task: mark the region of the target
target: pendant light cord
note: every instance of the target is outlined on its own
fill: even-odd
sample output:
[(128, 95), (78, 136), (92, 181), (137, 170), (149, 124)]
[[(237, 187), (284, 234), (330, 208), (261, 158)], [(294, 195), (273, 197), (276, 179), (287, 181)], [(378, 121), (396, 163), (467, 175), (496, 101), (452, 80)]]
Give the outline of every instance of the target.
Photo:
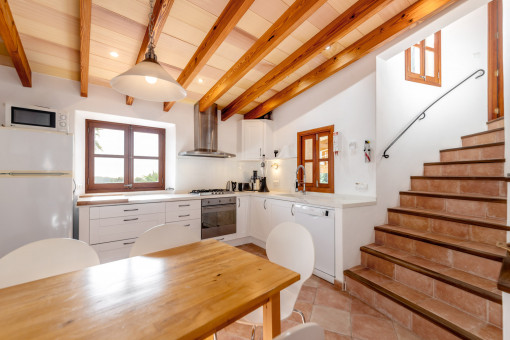
[(155, 0), (150, 0), (150, 5), (149, 22), (148, 26), (149, 32), (149, 40), (148, 49), (146, 55), (145, 54), (146, 59), (150, 59), (156, 61), (157, 59), (156, 54), (155, 56), (154, 33), (154, 15), (153, 17), (154, 4)]

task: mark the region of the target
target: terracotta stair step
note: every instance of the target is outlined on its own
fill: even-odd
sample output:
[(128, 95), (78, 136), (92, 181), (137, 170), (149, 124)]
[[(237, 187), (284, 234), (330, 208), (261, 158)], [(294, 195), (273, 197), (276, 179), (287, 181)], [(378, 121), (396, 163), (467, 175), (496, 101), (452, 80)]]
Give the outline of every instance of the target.
[(506, 220), (502, 219), (484, 218), (467, 216), (465, 215), (431, 210), (415, 208), (396, 207), (394, 208), (389, 208), (388, 211), (390, 213), (394, 213), (418, 216), (421, 217), (436, 219), (464, 224), (473, 225), (489, 228), (501, 230), (510, 231), (510, 226), (506, 226)]
[[(377, 295), (372, 296), (365, 290), (361, 290), (358, 285), (362, 285), (377, 294), (391, 300), (401, 306), (412, 312), (413, 328), (413, 332), (415, 325), (415, 315), (422, 317), (436, 325), (463, 339), (502, 339), (502, 329), (494, 326), (456, 308), (385, 276), (365, 267), (359, 266), (345, 271), (347, 291), (353, 295), (366, 302), (373, 307), (380, 310), (376, 305)], [(444, 339), (449, 338), (445, 333)], [(363, 295), (357, 293), (361, 291)]]
[(499, 158), (503, 158), (505, 155), (504, 147), (505, 143), (503, 142), (497, 142), (499, 143), (494, 143), (482, 145), (478, 145), (463, 147), (440, 150), (440, 160), (443, 161), (472, 160), (491, 159)]
[(461, 194), (447, 193), (433, 192), (419, 191), (415, 191), (409, 190), (411, 191), (401, 191), (400, 195), (427, 197), (439, 198), (452, 199), (475, 201), (491, 202), (496, 203), (507, 203), (507, 197), (494, 196), (477, 194)]
[(485, 160), (467, 160), (443, 162), (424, 163), (424, 175), (427, 176), (494, 176), (499, 177), (504, 176), (504, 167), (505, 159), (487, 159)]
[(487, 125), (488, 130), (491, 130), (504, 127), (504, 117), (499, 117), (486, 123)]
[[(362, 254), (364, 253), (381, 259), (385, 261), (428, 277), (434, 280), (440, 281), (501, 305), (502, 301), (502, 292), (498, 290), (496, 282), (475, 275), (467, 272), (432, 262), (403, 251), (393, 249), (383, 245), (373, 244), (361, 247)], [(379, 271), (377, 267), (377, 262), (373, 265), (363, 263), (362, 258), (362, 264), (374, 270)], [(401, 281), (397, 272), (395, 273), (394, 279)], [(433, 291), (432, 283), (428, 290)]]
[(468, 194), (476, 194), (506, 197), (507, 195), (507, 182), (510, 178), (499, 176), (411, 176), (411, 191), (417, 191), (438, 192), (445, 193)]
[(500, 142), (504, 142), (504, 128), (496, 128), (498, 129), (493, 129), (468, 135), (462, 136), (461, 138), (462, 142), (462, 146), (481, 145)]
[(475, 217), (483, 217), (499, 219), (506, 219), (507, 215), (506, 202), (506, 198), (494, 196), (475, 194), (462, 194), (416, 191), (402, 191), (400, 194), (400, 206), (407, 208), (427, 209), (436, 211), (454, 213), (464, 214)]
[(491, 245), (478, 242), (469, 241), (431, 232), (424, 232), (401, 226), (390, 225), (375, 226), (375, 230), (429, 244), (473, 255), (495, 261), (502, 262), (506, 255), (506, 251), (505, 250), (494, 245)]

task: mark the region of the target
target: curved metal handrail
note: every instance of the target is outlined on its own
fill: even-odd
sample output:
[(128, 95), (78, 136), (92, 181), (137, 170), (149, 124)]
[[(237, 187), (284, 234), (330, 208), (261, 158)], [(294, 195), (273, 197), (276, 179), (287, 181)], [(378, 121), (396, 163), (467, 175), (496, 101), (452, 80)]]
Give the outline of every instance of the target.
[(485, 73), (484, 69), (479, 69), (474, 72), (448, 91), (442, 95), (431, 104), (424, 110), (414, 118), (412, 122), (390, 143), (383, 153), (383, 158), (390, 158), (386, 153), (395, 143), (416, 121), (424, 119), (426, 115), (426, 111), (429, 109), (444, 97), (451, 92), (478, 73), (480, 73), (475, 79), (482, 77)]

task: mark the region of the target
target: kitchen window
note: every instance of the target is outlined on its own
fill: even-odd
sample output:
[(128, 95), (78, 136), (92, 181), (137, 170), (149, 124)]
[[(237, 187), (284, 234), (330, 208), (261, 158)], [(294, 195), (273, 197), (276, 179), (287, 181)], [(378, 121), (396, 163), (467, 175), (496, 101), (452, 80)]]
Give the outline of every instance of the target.
[(439, 31), (420, 42), (412, 46), (405, 51), (405, 80), (441, 87), (441, 32)]
[(165, 129), (92, 120), (86, 120), (86, 193), (121, 191), (152, 190), (163, 190), (165, 186), (164, 178), (165, 170)]
[[(334, 125), (297, 133), (298, 157), (297, 166), (302, 165), (305, 167), (306, 181), (306, 191), (322, 192), (327, 193), (334, 193), (334, 159), (332, 150), (333, 146), (333, 137)], [(299, 171), (299, 179), (302, 183), (303, 177), (302, 170)], [(300, 189), (303, 189), (301, 184)]]

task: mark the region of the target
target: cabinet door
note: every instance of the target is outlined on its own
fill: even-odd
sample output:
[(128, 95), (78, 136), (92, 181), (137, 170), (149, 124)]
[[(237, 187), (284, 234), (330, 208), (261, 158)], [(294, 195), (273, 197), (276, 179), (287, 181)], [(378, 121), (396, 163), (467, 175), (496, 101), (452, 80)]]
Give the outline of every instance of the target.
[(249, 221), (250, 201), (250, 197), (237, 197), (237, 201), (236, 224), (236, 229), (237, 237), (245, 237), (249, 235)]
[(264, 123), (260, 121), (242, 121), (242, 158), (246, 160), (256, 160), (261, 159), (262, 154), (264, 151)]
[(269, 227), (268, 229), (269, 215), (269, 208), (268, 203), (266, 198), (256, 197), (252, 197), (250, 205), (250, 235), (256, 238), (265, 242), (267, 238)]
[(268, 225), (269, 229), (268, 230), (268, 235), (278, 224), (285, 222), (294, 222), (295, 220), (292, 210), (294, 203), (286, 201), (276, 200), (269, 200), (270, 212), (270, 217)]

